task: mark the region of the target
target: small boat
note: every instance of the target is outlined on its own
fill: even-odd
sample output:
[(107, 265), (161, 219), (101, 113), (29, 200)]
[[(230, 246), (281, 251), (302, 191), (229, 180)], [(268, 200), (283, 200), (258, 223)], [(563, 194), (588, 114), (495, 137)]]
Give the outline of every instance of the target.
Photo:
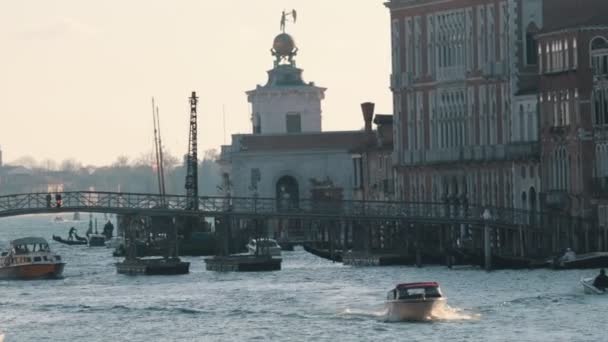
[(591, 253), (579, 254), (572, 260), (561, 260), (557, 257), (552, 263), (552, 267), (556, 269), (577, 269), (604, 268), (608, 268), (608, 252), (593, 252)]
[[(64, 239), (59, 236), (53, 235), (52, 238), (53, 240), (63, 244), (70, 245), (84, 245), (88, 244), (87, 239), (82, 238), (74, 240)], [(85, 240), (80, 240), (83, 239)]]
[(602, 295), (608, 293), (593, 286), (594, 280), (596, 278), (590, 277), (587, 278), (583, 278), (579, 281), (583, 287), (585, 293), (588, 294), (598, 294)]
[(250, 254), (254, 254), (258, 253), (264, 255), (277, 256), (281, 256), (281, 248), (276, 241), (276, 240), (268, 238), (264, 238), (260, 239), (251, 239), (247, 246), (248, 251)]
[(61, 257), (51, 251), (46, 240), (39, 237), (27, 237), (11, 241), (9, 250), (0, 254), (0, 279), (20, 279), (25, 280), (47, 278), (57, 278), (61, 276), (65, 265), (62, 261)]
[(445, 298), (443, 297), (437, 282), (417, 282), (415, 283), (405, 283), (399, 284), (393, 289), (388, 292), (386, 302), (387, 318), (392, 321), (422, 321), (431, 319), (432, 310), (445, 303)]
[(105, 236), (100, 234), (90, 234), (88, 237), (88, 241), (89, 247), (101, 247), (105, 246)]
[(63, 217), (61, 216), (56, 216), (54, 219), (55, 222), (63, 222), (65, 221)]

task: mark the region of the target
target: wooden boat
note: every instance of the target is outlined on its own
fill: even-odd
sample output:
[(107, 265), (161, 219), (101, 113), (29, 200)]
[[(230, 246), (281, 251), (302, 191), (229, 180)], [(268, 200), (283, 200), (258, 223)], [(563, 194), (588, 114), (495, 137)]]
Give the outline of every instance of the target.
[(416, 283), (407, 283), (399, 284), (387, 294), (387, 299), (385, 304), (387, 311), (387, 319), (393, 321), (423, 321), (431, 318), (432, 312), (435, 308), (445, 303), (445, 299), (442, 294), (437, 282), (418, 282)]
[(58, 236), (54, 235), (52, 237), (53, 240), (63, 244), (70, 245), (85, 245), (88, 243), (86, 239), (82, 240), (76, 239), (77, 240), (72, 240), (64, 239)]
[(552, 262), (552, 267), (556, 269), (573, 269), (608, 268), (608, 252), (591, 252), (593, 253), (588, 253), (576, 255), (576, 259), (566, 261), (557, 259)]
[(319, 249), (312, 246), (308, 244), (304, 244), (303, 247), (305, 251), (319, 257), (332, 261), (337, 262), (341, 262), (343, 261), (342, 252), (341, 250), (337, 250), (332, 253), (329, 250), (325, 249)]
[(11, 241), (9, 250), (1, 253), (0, 258), (0, 279), (18, 279), (25, 280), (47, 278), (57, 278), (61, 276), (65, 265), (62, 261), (60, 256), (52, 252), (46, 240), (39, 237), (27, 237)]

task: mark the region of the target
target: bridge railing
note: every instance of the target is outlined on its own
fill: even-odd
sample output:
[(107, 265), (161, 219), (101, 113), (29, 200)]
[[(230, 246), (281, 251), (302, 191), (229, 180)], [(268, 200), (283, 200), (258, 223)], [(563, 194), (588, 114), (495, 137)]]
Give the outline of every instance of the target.
[[(482, 216), (486, 209), (491, 214), (488, 222), (494, 225), (523, 226), (542, 226), (549, 229), (553, 226), (575, 225), (582, 226), (591, 226), (596, 225), (595, 221), (542, 212), (449, 203), (423, 202), (365, 201), (352, 200), (326, 201), (306, 199), (290, 200), (277, 200), (273, 198), (245, 197), (225, 197), (203, 196), (199, 198), (199, 211), (212, 215), (225, 213), (265, 215), (302, 216), (327, 216), (357, 218), (384, 219), (441, 220), (447, 223), (453, 221), (484, 224)], [(108, 211), (113, 212), (121, 210), (141, 211), (148, 213), (167, 211), (175, 212), (190, 211), (188, 197), (180, 195), (169, 195), (161, 196), (157, 194), (80, 191), (78, 192), (61, 192), (61, 205), (63, 209)], [(32, 193), (0, 196), (0, 215), (47, 211), (58, 206), (54, 192), (49, 200), (49, 193)]]

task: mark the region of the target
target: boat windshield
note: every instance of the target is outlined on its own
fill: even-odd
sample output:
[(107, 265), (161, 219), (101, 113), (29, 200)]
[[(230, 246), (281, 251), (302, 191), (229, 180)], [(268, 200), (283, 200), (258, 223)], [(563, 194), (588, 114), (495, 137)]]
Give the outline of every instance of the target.
[(441, 297), (441, 293), (437, 287), (427, 287), (425, 288), (399, 288), (394, 290), (397, 297), (396, 299), (408, 299), (429, 298), (434, 298)]
[(260, 240), (258, 244), (261, 247), (273, 247), (277, 246), (277, 243), (275, 241), (269, 240)]

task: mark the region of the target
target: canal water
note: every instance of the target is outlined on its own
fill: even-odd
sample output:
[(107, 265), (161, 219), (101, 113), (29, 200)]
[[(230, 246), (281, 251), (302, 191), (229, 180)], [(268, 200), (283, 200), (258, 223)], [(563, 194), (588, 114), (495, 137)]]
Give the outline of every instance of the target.
[[(135, 277), (116, 274), (110, 249), (60, 245), (50, 239), (53, 234), (66, 236), (70, 226), (75, 225), (81, 235), (86, 231), (88, 216), (79, 222), (53, 222), (54, 217), (41, 215), (0, 219), (0, 244), (4, 245), (11, 239), (32, 235), (45, 237), (67, 263), (63, 279), (42, 281), (0, 281), (0, 331), (6, 332), (6, 341), (248, 341), (551, 341), (607, 341), (608, 296), (585, 295), (578, 283), (580, 277), (594, 275), (595, 270), (567, 271), (535, 270), (486, 272), (475, 268), (449, 269), (437, 266), (420, 268), (403, 267), (354, 268), (320, 259), (301, 250), (283, 253), (283, 270), (269, 273), (217, 273), (205, 271), (203, 257), (184, 258), (191, 263), (191, 273), (183, 276), (163, 276)], [(450, 305), (426, 323), (390, 323), (384, 318), (383, 301), (387, 291), (396, 283), (429, 280), (439, 281)], [(98, 216), (100, 230), (104, 223), (103, 216)]]

